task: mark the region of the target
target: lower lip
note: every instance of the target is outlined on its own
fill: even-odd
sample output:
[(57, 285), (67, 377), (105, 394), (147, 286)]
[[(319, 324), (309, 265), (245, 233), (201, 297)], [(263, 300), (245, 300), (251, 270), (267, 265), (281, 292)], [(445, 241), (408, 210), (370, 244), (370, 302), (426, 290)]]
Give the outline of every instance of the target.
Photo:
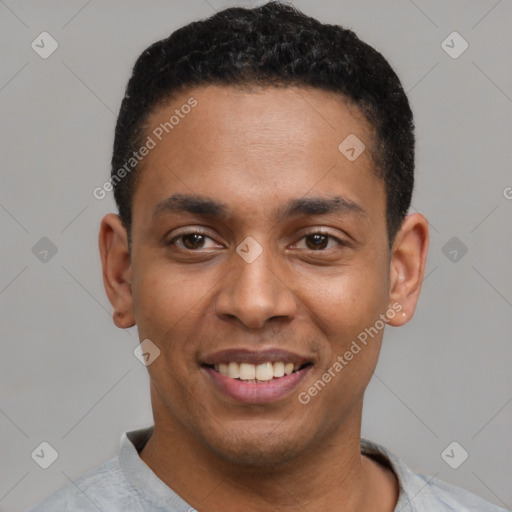
[(262, 382), (256, 383), (230, 378), (209, 367), (203, 367), (216, 387), (225, 394), (236, 401), (254, 404), (258, 404), (274, 402), (284, 398), (295, 390), (313, 366), (310, 365), (289, 375)]

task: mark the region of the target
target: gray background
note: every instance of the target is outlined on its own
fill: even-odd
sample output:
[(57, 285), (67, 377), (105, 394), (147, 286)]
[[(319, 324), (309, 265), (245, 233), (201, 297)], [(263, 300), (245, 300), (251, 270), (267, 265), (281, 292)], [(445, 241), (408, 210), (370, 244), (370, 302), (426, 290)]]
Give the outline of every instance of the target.
[[(1, 253), (0, 300), (2, 333), (0, 367), (0, 511), (24, 511), (51, 492), (116, 454), (121, 432), (152, 424), (146, 368), (132, 355), (138, 341), (136, 330), (119, 331), (111, 321), (111, 308), (103, 290), (96, 236), (102, 215), (115, 209), (111, 195), (99, 202), (91, 191), (108, 177), (115, 119), (134, 60), (147, 45), (186, 23), (238, 2), (202, 1), (26, 1), (0, 0), (0, 42), (2, 66), (0, 77), (2, 184), (0, 195)], [(383, 53), (400, 76), (412, 104), (417, 126), (417, 183), (412, 209), (423, 212), (431, 223), (431, 246), (426, 280), (415, 318), (402, 329), (388, 328), (378, 369), (366, 395), (363, 435), (387, 446), (415, 469), (466, 488), (506, 508), (512, 507), (512, 270), (512, 187), (511, 156), (512, 73), (510, 68), (512, 3), (508, 0), (456, 1), (305, 1), (293, 3), (318, 19), (347, 26)], [(45, 471), (35, 463), (30, 454), (44, 440), (58, 450), (59, 458)], [(451, 469), (439, 455), (454, 440), (469, 452), (469, 458), (457, 469)], [(31, 47), (31, 42), (45, 30), (60, 44), (56, 52), (44, 60)], [(469, 48), (455, 60), (440, 45), (455, 30), (469, 43)], [(57, 254), (43, 253), (47, 240), (32, 248), (44, 236), (57, 247)], [(446, 244), (455, 236), (455, 245)]]

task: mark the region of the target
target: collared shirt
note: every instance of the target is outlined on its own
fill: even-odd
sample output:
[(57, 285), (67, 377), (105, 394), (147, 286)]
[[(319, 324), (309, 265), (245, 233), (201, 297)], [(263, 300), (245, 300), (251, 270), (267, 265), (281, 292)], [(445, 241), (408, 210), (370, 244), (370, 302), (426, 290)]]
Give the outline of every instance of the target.
[[(124, 433), (121, 438), (119, 455), (105, 462), (97, 468), (82, 476), (53, 494), (29, 512), (139, 512), (194, 512), (195, 510), (162, 481), (139, 457), (140, 452), (152, 434), (153, 427)], [(394, 512), (506, 512), (506, 510), (490, 503), (479, 497), (463, 489), (431, 477), (413, 472), (399, 459), (382, 446), (363, 438), (361, 442), (361, 453), (373, 459), (394, 471), (399, 483), (399, 498)]]

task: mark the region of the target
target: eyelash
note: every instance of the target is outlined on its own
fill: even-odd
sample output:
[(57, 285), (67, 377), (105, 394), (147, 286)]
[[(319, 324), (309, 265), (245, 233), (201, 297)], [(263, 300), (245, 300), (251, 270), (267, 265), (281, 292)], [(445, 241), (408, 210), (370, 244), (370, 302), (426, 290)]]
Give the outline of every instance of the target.
[[(209, 236), (209, 234), (205, 232), (198, 229), (191, 231), (182, 233), (172, 238), (166, 245), (171, 246), (175, 245), (175, 241), (183, 238), (184, 237), (191, 235), (200, 235), (209, 238), (213, 241), (213, 238)], [(192, 249), (182, 248), (178, 248), (181, 250), (191, 252), (197, 252), (201, 249), (194, 250)]]
[[(213, 238), (209, 236), (209, 234), (201, 230), (197, 229), (192, 231), (182, 233), (172, 238), (166, 245), (171, 246), (175, 246), (175, 242), (187, 236), (192, 235), (200, 235), (213, 240)], [(305, 233), (302, 236), (299, 240), (301, 240), (309, 236), (317, 234), (325, 236), (332, 240), (336, 241), (340, 247), (348, 245), (338, 238), (328, 232), (321, 229), (318, 229), (313, 231)], [(195, 249), (182, 248), (178, 247), (178, 249), (187, 252), (198, 252), (202, 249)], [(312, 252), (325, 252), (330, 249), (320, 249), (316, 250), (312, 249), (303, 249)]]
[[(329, 243), (329, 239), (333, 240), (337, 242), (338, 246), (346, 246), (347, 244), (342, 241), (342, 240), (326, 231), (321, 229), (317, 229), (303, 234), (301, 238), (298, 240), (301, 240), (309, 236), (311, 236), (317, 234), (325, 236), (328, 238), (328, 242), (326, 243)], [(304, 249), (313, 252), (326, 252), (330, 250), (331, 249), (318, 249), (320, 250)]]

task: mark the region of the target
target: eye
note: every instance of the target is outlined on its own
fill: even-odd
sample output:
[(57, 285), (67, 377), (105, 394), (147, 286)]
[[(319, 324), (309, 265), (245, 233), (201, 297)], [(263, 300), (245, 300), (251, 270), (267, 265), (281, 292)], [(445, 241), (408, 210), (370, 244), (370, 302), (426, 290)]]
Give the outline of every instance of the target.
[[(205, 233), (198, 231), (192, 231), (194, 232), (189, 232), (178, 235), (171, 239), (166, 245), (172, 246), (176, 246), (178, 249), (194, 251), (200, 249), (209, 249), (219, 247), (219, 245), (210, 237)], [(207, 240), (209, 240), (213, 243), (208, 246), (205, 245)]]
[(341, 240), (328, 233), (320, 231), (305, 234), (301, 239), (305, 241), (305, 247), (299, 247), (297, 243), (295, 247), (300, 249), (303, 248), (313, 251), (320, 251), (327, 250), (333, 248), (333, 245), (329, 243), (333, 240), (334, 246), (341, 245), (345, 245)]

